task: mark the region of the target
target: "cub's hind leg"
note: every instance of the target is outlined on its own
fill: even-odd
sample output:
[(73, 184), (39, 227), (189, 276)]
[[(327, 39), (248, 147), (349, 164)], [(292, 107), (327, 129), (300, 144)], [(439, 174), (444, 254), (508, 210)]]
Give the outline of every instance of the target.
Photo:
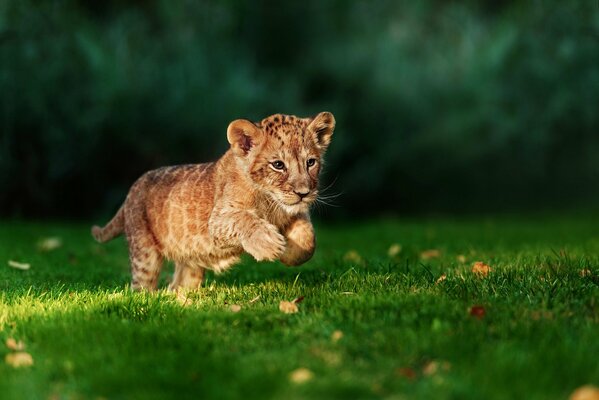
[(175, 291), (179, 288), (189, 289), (193, 290), (199, 288), (202, 284), (204, 280), (205, 269), (201, 267), (192, 267), (181, 262), (175, 262), (175, 271), (172, 283), (169, 286), (169, 290)]
[(132, 278), (131, 285), (131, 289), (136, 291), (143, 290), (147, 290), (152, 291), (156, 289), (159, 275), (163, 264), (163, 258), (156, 244), (153, 239), (152, 233), (143, 229), (139, 229), (130, 235), (128, 233), (127, 237), (129, 244), (129, 255), (131, 267)]

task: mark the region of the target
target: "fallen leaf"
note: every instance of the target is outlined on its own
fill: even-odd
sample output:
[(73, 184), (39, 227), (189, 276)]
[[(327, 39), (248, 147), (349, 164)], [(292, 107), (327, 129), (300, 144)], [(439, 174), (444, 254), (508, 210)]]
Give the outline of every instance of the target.
[(407, 367), (397, 368), (396, 373), (399, 375), (410, 380), (414, 380), (417, 376), (415, 371), (411, 368)]
[(279, 310), (284, 313), (288, 314), (297, 313), (298, 311), (298, 307), (296, 303), (287, 301), (281, 301), (279, 305)]
[(465, 263), (466, 261), (466, 256), (464, 255), (458, 255), (456, 258), (457, 261), (461, 263)]
[(25, 349), (25, 345), (22, 341), (18, 341), (13, 338), (8, 338), (6, 341), (6, 346), (9, 350), (16, 351), (21, 351)]
[(10, 267), (22, 270), (29, 270), (30, 268), (30, 264), (26, 263), (17, 262), (9, 259), (8, 264)]
[(424, 366), (422, 371), (424, 376), (429, 376), (434, 375), (439, 372), (445, 372), (449, 370), (451, 366), (450, 362), (444, 361), (438, 361), (434, 360), (429, 362)]
[(446, 274), (442, 274), (436, 281), (435, 284), (439, 284), (441, 282), (445, 281), (447, 278)]
[(585, 385), (578, 388), (570, 395), (569, 400), (599, 400), (599, 388), (595, 386), (589, 385)]
[(393, 244), (389, 247), (388, 252), (389, 257), (395, 257), (400, 254), (402, 250), (402, 246), (400, 244), (394, 243), (396, 244)]
[(357, 251), (353, 250), (349, 250), (344, 256), (344, 260), (350, 262), (358, 264), (364, 263), (362, 258)]
[(232, 304), (231, 306), (230, 304), (230, 310), (235, 313), (239, 312), (240, 311), (242, 307), (241, 306), (236, 304)]
[(492, 269), (489, 265), (485, 264), (479, 261), (474, 263), (471, 272), (479, 276), (480, 277), (487, 277), (489, 273), (490, 271), (491, 273)]
[(582, 277), (585, 277), (593, 275), (592, 274), (592, 272), (588, 269), (582, 269), (579, 271), (579, 275)]
[(33, 365), (33, 358), (29, 353), (21, 351), (21, 352), (10, 353), (5, 356), (5, 362), (9, 365), (15, 368), (27, 367)]
[(297, 304), (301, 303), (304, 299), (306, 297), (302, 296), (298, 296), (300, 297), (295, 298), (292, 302), (296, 304)]
[(433, 375), (437, 373), (439, 369), (439, 363), (435, 361), (431, 361), (424, 366), (422, 371), (423, 375), (428, 376), (429, 376)]
[(336, 330), (332, 333), (331, 338), (331, 340), (335, 343), (342, 339), (344, 335), (342, 331), (340, 330)]
[(441, 256), (441, 252), (437, 249), (430, 249), (428, 250), (422, 251), (420, 255), (421, 259), (426, 260), (427, 260), (440, 257)]
[(40, 251), (44, 251), (46, 252), (54, 250), (62, 246), (62, 240), (58, 237), (49, 237), (47, 238), (42, 239), (38, 242), (37, 246)]
[(301, 384), (306, 382), (312, 379), (314, 375), (309, 369), (305, 368), (298, 368), (290, 373), (289, 376), (290, 381), (297, 384)]
[(262, 297), (259, 295), (257, 296), (251, 300), (250, 299), (249, 304), (252, 304), (259, 300)]
[(484, 307), (480, 305), (475, 305), (471, 307), (470, 306), (469, 313), (470, 315), (476, 318), (481, 319), (485, 316), (486, 312)]

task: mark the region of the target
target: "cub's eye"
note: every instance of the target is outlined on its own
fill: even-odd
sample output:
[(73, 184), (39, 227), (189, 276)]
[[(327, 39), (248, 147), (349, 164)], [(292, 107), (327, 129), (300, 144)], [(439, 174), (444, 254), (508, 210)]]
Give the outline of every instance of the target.
[(307, 166), (310, 167), (314, 166), (316, 162), (316, 159), (312, 158), (311, 158), (307, 160)]
[(277, 170), (282, 170), (286, 167), (285, 166), (284, 162), (280, 160), (276, 160), (276, 161), (271, 162), (272, 167)]

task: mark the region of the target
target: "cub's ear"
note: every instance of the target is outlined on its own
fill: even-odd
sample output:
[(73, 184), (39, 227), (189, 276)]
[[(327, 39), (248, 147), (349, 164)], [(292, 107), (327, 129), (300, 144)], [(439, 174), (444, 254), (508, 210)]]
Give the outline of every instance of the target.
[(317, 145), (323, 149), (326, 149), (330, 143), (335, 126), (336, 122), (334, 117), (332, 113), (328, 112), (321, 112), (313, 118), (312, 122), (309, 124), (308, 128), (313, 134)]
[(230, 123), (227, 130), (227, 138), (231, 146), (233, 152), (237, 155), (247, 155), (250, 150), (258, 144), (262, 136), (262, 132), (259, 127), (247, 120), (243, 119), (239, 119)]

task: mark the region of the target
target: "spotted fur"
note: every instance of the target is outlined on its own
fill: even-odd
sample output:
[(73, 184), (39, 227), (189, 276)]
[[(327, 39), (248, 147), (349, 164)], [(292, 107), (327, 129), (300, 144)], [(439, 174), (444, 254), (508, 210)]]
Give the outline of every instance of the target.
[(299, 265), (310, 259), (315, 249), (315, 238), (309, 215), (309, 207), (318, 197), (318, 178), (324, 153), (330, 142), (336, 121), (331, 113), (323, 112), (311, 119), (279, 114), (270, 116), (257, 123), (241, 120), (232, 121), (227, 130), (227, 139), (232, 146), (217, 162), (166, 167), (147, 172), (133, 184), (124, 203), (111, 221), (103, 228), (94, 225), (91, 233), (98, 242), (105, 242), (124, 233), (128, 241), (132, 278), (131, 287), (136, 290), (143, 289), (156, 290), (158, 277), (165, 258), (175, 262), (175, 274), (169, 289), (185, 288), (194, 289), (201, 285), (206, 269), (222, 272), (237, 262), (244, 250), (258, 260), (279, 260), (288, 265)]

